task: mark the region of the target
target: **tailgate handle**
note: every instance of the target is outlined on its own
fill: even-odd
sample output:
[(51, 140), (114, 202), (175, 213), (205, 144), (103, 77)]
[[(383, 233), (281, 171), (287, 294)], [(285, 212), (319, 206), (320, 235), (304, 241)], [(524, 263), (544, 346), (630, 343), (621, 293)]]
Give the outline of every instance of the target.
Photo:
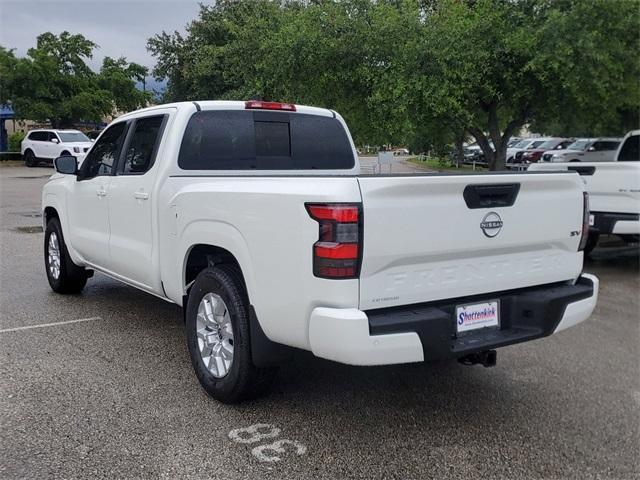
[(464, 190), (463, 195), (466, 204), (470, 209), (485, 208), (508, 207), (514, 204), (520, 188), (520, 183), (512, 183), (510, 184), (495, 184), (473, 185), (467, 185)]
[(579, 167), (575, 167), (570, 166), (568, 169), (570, 171), (574, 171), (578, 173), (580, 175), (590, 176), (594, 175), (596, 168), (597, 167), (591, 166)]

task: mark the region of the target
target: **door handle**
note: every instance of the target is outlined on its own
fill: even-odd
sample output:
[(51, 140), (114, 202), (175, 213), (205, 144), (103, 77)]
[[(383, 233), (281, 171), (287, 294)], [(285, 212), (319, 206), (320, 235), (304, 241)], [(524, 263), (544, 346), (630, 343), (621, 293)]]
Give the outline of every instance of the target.
[(149, 194), (143, 191), (138, 191), (134, 193), (134, 198), (142, 200), (146, 200), (149, 198)]
[(102, 187), (96, 191), (97, 196), (102, 197), (106, 196), (107, 194), (106, 190)]

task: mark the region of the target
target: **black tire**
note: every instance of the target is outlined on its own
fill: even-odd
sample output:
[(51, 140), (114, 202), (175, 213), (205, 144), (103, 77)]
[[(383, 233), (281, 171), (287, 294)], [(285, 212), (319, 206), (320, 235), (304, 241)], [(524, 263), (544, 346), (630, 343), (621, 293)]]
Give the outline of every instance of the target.
[(38, 163), (38, 162), (33, 151), (29, 149), (27, 150), (26, 150), (23, 156), (24, 161), (26, 166), (29, 167), (35, 167)]
[(589, 233), (586, 244), (584, 250), (585, 257), (586, 256), (588, 256), (594, 249), (597, 245), (599, 238), (599, 234), (597, 233)]
[(571, 162), (569, 163), (574, 162), (580, 162), (580, 160), (578, 159), (573, 159), (569, 161)]
[[(48, 281), (53, 291), (62, 294), (80, 293), (85, 286), (90, 273), (84, 268), (77, 266), (71, 259), (67, 250), (59, 220), (53, 217), (47, 224), (44, 239), (44, 261)], [(58, 242), (59, 262), (59, 268), (57, 278), (52, 271), (49, 252), (50, 248), (50, 238), (54, 233)]]
[[(269, 390), (278, 368), (259, 368), (254, 365), (251, 357), (249, 303), (240, 272), (235, 265), (223, 264), (205, 269), (199, 273), (190, 291), (186, 308), (186, 328), (188, 349), (196, 375), (203, 389), (212, 397), (224, 403), (235, 403), (256, 397)], [(215, 377), (207, 368), (202, 358), (198, 344), (197, 329), (197, 319), (199, 304), (207, 293), (213, 293), (221, 297), (227, 307), (233, 330), (233, 359), (227, 374), (220, 378)]]
[(66, 151), (61, 152), (60, 156), (71, 156), (71, 153), (65, 150)]

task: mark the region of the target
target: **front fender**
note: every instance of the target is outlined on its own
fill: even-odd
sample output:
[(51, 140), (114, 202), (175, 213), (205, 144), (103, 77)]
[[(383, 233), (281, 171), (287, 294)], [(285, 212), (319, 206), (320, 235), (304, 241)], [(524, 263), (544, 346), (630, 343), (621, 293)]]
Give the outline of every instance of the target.
[[(42, 199), (42, 212), (43, 231), (46, 230), (47, 217), (44, 211), (48, 208), (53, 208), (57, 213), (62, 229), (65, 245), (73, 263), (77, 265), (83, 265), (83, 261), (74, 248), (72, 238), (69, 234), (70, 230), (64, 202), (64, 191), (59, 191), (55, 192), (43, 190)], [(54, 179), (55, 175), (51, 178)]]

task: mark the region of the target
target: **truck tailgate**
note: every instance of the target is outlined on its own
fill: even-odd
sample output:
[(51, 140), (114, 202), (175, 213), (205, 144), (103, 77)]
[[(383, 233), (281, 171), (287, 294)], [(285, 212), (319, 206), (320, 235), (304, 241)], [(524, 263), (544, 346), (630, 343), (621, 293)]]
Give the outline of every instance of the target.
[(502, 291), (577, 278), (582, 268), (582, 253), (578, 251), (583, 213), (583, 185), (576, 173), (522, 173), (485, 175), (359, 176), (363, 206), (364, 234), (362, 266), (360, 276), (360, 309), (366, 310)]

